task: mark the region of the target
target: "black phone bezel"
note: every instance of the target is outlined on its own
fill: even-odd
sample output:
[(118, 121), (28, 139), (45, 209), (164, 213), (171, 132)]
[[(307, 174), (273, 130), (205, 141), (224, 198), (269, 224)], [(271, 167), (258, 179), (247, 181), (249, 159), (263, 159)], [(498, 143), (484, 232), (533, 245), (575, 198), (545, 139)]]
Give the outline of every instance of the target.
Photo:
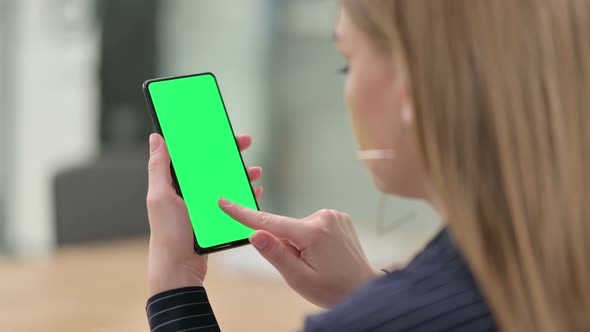
[[(142, 85), (142, 89), (144, 94), (153, 123), (155, 131), (166, 140), (158, 119), (149, 90), (149, 84), (156, 82), (208, 75), (212, 76), (214, 80), (221, 99), (224, 111), (233, 136), (236, 150), (240, 157), (243, 169), (247, 178), (248, 178), (247, 171), (243, 158), (239, 149), (234, 130), (230, 120), (216, 76), (210, 72), (165, 77), (146, 80)], [(198, 243), (197, 237), (191, 222), (191, 227), (194, 240), (194, 250), (197, 254), (202, 255), (243, 246), (250, 243), (248, 238), (234, 241), (210, 247), (201, 247)], [(171, 174), (174, 188), (179, 196), (184, 199), (176, 176), (172, 161), (171, 159), (170, 166)], [(256, 205), (257, 210), (260, 211), (260, 207), (256, 198), (255, 193), (250, 181), (247, 181)]]

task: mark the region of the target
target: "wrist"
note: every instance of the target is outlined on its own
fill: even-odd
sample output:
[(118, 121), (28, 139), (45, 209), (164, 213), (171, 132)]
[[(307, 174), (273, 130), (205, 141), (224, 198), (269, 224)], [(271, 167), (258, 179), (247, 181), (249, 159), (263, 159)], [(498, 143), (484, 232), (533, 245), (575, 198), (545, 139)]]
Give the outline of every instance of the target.
[(377, 269), (373, 268), (373, 273), (375, 277), (376, 278), (384, 276), (390, 273), (387, 269)]
[(179, 268), (151, 267), (148, 273), (148, 289), (149, 297), (169, 290), (185, 287), (203, 287), (203, 278), (183, 267)]

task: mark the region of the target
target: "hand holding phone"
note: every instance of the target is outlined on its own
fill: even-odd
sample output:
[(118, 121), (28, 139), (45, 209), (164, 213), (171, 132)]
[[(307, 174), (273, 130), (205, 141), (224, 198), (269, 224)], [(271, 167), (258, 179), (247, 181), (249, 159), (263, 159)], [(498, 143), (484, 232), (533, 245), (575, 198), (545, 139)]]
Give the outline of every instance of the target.
[[(150, 137), (149, 186), (147, 198), (148, 213), (151, 231), (148, 260), (148, 287), (150, 296), (168, 290), (183, 287), (202, 286), (207, 269), (207, 255), (196, 255), (193, 249), (194, 237), (185, 201), (175, 192), (170, 171), (170, 160), (168, 150), (164, 141), (160, 135), (153, 133)], [(251, 139), (249, 135), (240, 135), (235, 138), (241, 151), (247, 150), (251, 143)], [(252, 183), (261, 177), (263, 170), (259, 167), (250, 167), (247, 172)], [(256, 190), (256, 198), (262, 196), (262, 190)]]

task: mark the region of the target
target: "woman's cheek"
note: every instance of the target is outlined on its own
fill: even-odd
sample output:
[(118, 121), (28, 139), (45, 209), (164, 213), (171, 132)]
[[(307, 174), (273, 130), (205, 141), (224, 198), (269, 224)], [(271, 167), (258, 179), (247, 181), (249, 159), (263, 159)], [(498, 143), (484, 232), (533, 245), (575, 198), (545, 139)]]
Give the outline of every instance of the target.
[(359, 99), (359, 94), (356, 88), (354, 78), (355, 77), (349, 76), (345, 84), (345, 98), (346, 104), (354, 134), (357, 142), (358, 147), (362, 149), (366, 147), (368, 142), (367, 137), (367, 133), (366, 126), (363, 125), (363, 116), (364, 107), (361, 99)]

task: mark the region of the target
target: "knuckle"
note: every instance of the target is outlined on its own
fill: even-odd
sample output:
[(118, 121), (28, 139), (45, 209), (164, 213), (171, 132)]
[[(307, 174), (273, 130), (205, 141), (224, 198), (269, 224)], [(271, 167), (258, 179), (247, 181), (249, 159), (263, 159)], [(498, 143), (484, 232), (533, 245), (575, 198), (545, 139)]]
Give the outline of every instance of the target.
[(328, 220), (334, 217), (333, 216), (332, 210), (328, 209), (322, 209), (318, 211), (314, 214), (318, 217), (319, 220)]
[(152, 172), (159, 168), (162, 162), (161, 158), (155, 157), (151, 157), (148, 162), (148, 171), (151, 172)]
[(233, 209), (233, 214), (240, 216), (244, 216), (245, 209), (240, 205), (232, 202), (228, 207), (232, 207), (230, 208)]
[(331, 209), (323, 209), (318, 211), (316, 216), (318, 219), (318, 223), (322, 224), (328, 227), (335, 225), (338, 222), (339, 218), (339, 212), (336, 211)]
[(165, 193), (154, 193), (148, 192), (148, 194), (146, 198), (146, 204), (148, 208), (149, 209), (158, 208), (167, 205), (171, 204), (174, 198), (170, 195)]
[(269, 225), (272, 221), (272, 214), (271, 214), (267, 212), (262, 212), (259, 217), (261, 225), (264, 226), (265, 226)]
[(312, 238), (323, 238), (333, 233), (335, 229), (339, 228), (341, 223), (350, 224), (352, 225), (352, 221), (349, 215), (340, 212), (336, 210), (330, 209), (322, 209), (315, 213), (312, 219), (313, 221), (311, 225), (312, 230), (311, 234)]
[(279, 246), (272, 246), (268, 251), (267, 256), (270, 261), (276, 261), (280, 260), (281, 254), (281, 247)]
[(319, 238), (323, 238), (330, 234), (331, 233), (329, 225), (328, 225), (320, 220), (319, 222), (314, 222), (311, 226), (311, 230), (309, 235), (312, 240), (312, 241), (317, 239)]

